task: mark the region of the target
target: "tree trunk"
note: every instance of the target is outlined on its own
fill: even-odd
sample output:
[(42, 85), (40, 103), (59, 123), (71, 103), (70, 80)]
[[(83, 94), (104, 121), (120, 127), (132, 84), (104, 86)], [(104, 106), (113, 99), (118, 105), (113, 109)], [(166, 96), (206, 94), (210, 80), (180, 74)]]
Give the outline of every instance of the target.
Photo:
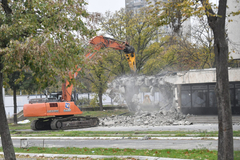
[[(2, 145), (5, 159), (8, 160), (16, 160), (15, 153), (13, 146), (13, 145), (10, 134), (8, 125), (6, 116), (5, 109), (3, 101), (3, 94), (2, 90), (3, 84), (3, 76), (1, 72), (0, 73), (0, 128), (1, 128), (0, 130)], [(2, 69), (2, 64), (0, 64), (0, 72)]]
[(16, 87), (14, 87), (13, 92), (14, 94), (13, 95), (14, 109), (14, 124), (17, 125), (17, 106), (16, 93)]
[(233, 150), (233, 139), (232, 118), (232, 114), (230, 102), (229, 86), (228, 71), (228, 44), (226, 38), (225, 26), (226, 12), (226, 8), (227, 0), (220, 0), (219, 3), (218, 15), (221, 15), (216, 18), (209, 19), (209, 24), (213, 31), (214, 35), (214, 49), (216, 64), (216, 79), (217, 79), (215, 91), (216, 91), (218, 108), (218, 125), (219, 129), (218, 138), (218, 160), (233, 160), (234, 155)]
[(102, 98), (102, 93), (99, 93), (98, 95), (99, 99), (99, 103), (100, 111), (103, 111), (103, 107)]
[(225, 36), (225, 32), (223, 32), (219, 29), (215, 29), (215, 42), (214, 46), (216, 61), (216, 80), (217, 78), (216, 90), (218, 109), (218, 121), (219, 125), (218, 142), (218, 160), (233, 160), (233, 138), (232, 119), (232, 115), (230, 101), (229, 89), (228, 70), (228, 47)]
[(214, 35), (214, 48), (216, 67), (216, 79), (217, 79), (215, 91), (216, 93), (218, 109), (218, 125), (219, 129), (218, 138), (218, 160), (234, 160), (233, 145), (233, 138), (232, 119), (232, 115), (230, 101), (229, 89), (228, 68), (228, 44), (226, 39), (226, 35), (225, 24), (226, 16), (227, 0), (219, 0), (219, 3), (217, 17), (216, 15), (211, 7), (209, 7), (209, 2), (206, 0), (200, 0), (205, 8), (206, 13), (208, 20), (209, 25), (213, 31)]

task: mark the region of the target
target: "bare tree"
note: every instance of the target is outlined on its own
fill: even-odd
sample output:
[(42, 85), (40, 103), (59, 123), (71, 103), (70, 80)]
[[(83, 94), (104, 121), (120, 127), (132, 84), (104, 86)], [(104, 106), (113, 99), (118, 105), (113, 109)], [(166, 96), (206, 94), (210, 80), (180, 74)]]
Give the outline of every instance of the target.
[(214, 37), (213, 32), (208, 23), (206, 19), (206, 17), (196, 17), (196, 22), (197, 20), (198, 24), (194, 25), (192, 29), (192, 33), (191, 35), (193, 39), (192, 40), (192, 41), (201, 52), (201, 54), (204, 55), (200, 57), (201, 59), (201, 68), (211, 68), (216, 67), (215, 59), (214, 54)]

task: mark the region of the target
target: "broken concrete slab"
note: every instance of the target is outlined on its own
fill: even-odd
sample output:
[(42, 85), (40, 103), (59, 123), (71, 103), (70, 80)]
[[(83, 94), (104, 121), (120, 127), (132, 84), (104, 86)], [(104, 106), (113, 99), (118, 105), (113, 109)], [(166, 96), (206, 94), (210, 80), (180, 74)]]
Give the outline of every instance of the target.
[(101, 125), (104, 126), (154, 126), (173, 125), (191, 125), (192, 123), (187, 121), (185, 118), (186, 116), (179, 114), (181, 113), (175, 114), (177, 113), (172, 114), (168, 113), (165, 115), (161, 112), (146, 112), (142, 111), (140, 112), (133, 114), (135, 115), (125, 116), (113, 116), (105, 118), (99, 118), (100, 122)]

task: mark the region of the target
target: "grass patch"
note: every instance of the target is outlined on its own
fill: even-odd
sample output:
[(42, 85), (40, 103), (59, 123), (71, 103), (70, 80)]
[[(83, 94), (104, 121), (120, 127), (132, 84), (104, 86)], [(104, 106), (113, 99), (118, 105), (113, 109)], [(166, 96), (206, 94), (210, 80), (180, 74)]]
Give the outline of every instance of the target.
[(8, 124), (10, 130), (19, 130), (30, 129), (30, 123), (26, 124), (16, 124), (18, 125), (12, 124)]
[[(156, 157), (175, 158), (185, 159), (204, 160), (217, 160), (217, 151), (214, 150), (212, 151), (205, 149), (182, 150), (168, 149), (161, 149), (163, 150), (155, 149), (133, 149), (125, 148), (127, 149), (111, 148), (75, 148), (77, 147), (69, 148), (71, 147), (63, 148), (49, 148), (29, 147), (31, 148), (24, 149), (20, 148), (16, 148), (14, 149), (16, 153), (34, 153), (39, 154), (43, 153), (47, 154), (66, 154), (87, 155), (101, 155), (122, 156), (130, 156), (126, 160), (135, 159), (130, 157), (132, 156), (149, 156)], [(234, 151), (234, 160), (240, 160), (240, 151)], [(118, 158), (114, 157), (116, 158), (104, 158), (104, 160), (114, 160), (125, 160), (125, 158)], [(41, 158), (33, 157), (36, 159), (46, 159), (50, 160), (52, 159), (56, 159), (56, 157), (54, 158), (49, 158), (39, 157)], [(31, 158), (28, 156), (19, 156), (16, 158)], [(0, 146), (0, 152), (3, 152), (3, 150)], [(62, 159), (68, 159), (70, 158), (66, 158), (60, 157)], [(0, 158), (3, 158), (3, 155), (0, 155)]]
[[(104, 158), (98, 159), (100, 158), (91, 158), (87, 157), (83, 158), (77, 158), (75, 157), (71, 158), (61, 157), (57, 157), (58, 159), (63, 160), (137, 160), (134, 158), (129, 157), (127, 158), (120, 158), (114, 157), (108, 158)], [(28, 156), (16, 156), (17, 159), (28, 160), (57, 160), (56, 158), (42, 157), (37, 157), (31, 158)], [(4, 157), (0, 155), (0, 158), (4, 158)]]
[[(45, 136), (52, 137), (60, 137), (58, 136), (65, 137), (143, 137), (147, 135), (147, 136), (152, 137), (218, 137), (218, 132), (207, 132), (187, 131), (66, 131), (62, 130), (54, 131), (17, 131), (13, 130), (15, 131), (11, 131), (11, 136), (18, 137), (47, 137)], [(239, 137), (240, 131), (234, 131), (233, 135), (235, 136), (233, 137)]]
[[(205, 149), (182, 150), (166, 149), (158, 150), (160, 149), (133, 149), (125, 148), (127, 149), (111, 148), (74, 148), (76, 147), (70, 148), (71, 147), (63, 148), (47, 148), (31, 147), (27, 149), (15, 148), (15, 152), (22, 153), (40, 153), (61, 154), (68, 154), (89, 155), (116, 155), (135, 156), (144, 156), (163, 157), (172, 158), (193, 159), (200, 159), (217, 160), (217, 151), (212, 151)], [(240, 151), (234, 151), (235, 157), (236, 158), (234, 159), (239, 158), (240, 152)], [(2, 148), (0, 148), (0, 151), (2, 151)]]
[[(184, 136), (189, 136), (187, 135), (195, 136), (193, 135), (199, 136), (200, 134), (193, 132), (189, 132), (191, 133), (185, 132), (181, 133), (174, 131), (176, 132), (164, 132), (158, 131), (160, 132), (154, 131), (147, 131), (137, 132), (137, 133), (133, 131), (43, 131), (33, 132), (15, 131), (11, 131), (12, 137), (13, 135), (16, 136), (39, 136), (39, 137), (43, 136), (58, 137), (58, 136), (65, 137), (143, 137), (146, 135), (153, 137), (165, 137)], [(200, 135), (206, 137), (205, 134), (204, 135)]]

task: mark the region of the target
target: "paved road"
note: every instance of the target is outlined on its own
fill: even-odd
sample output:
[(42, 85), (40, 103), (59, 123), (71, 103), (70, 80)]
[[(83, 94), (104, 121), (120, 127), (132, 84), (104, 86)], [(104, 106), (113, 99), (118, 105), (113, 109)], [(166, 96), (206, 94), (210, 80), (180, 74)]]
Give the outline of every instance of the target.
[[(164, 126), (153, 126), (155, 127), (149, 126), (150, 127), (144, 126), (138, 126), (120, 127), (121, 126), (115, 127), (101, 127), (103, 126), (88, 128), (80, 129), (76, 129), (74, 130), (81, 131), (202, 131), (200, 132), (207, 131), (218, 131), (218, 124), (196, 124), (192, 125), (182, 125)], [(240, 130), (240, 125), (233, 125), (233, 130)], [(73, 131), (71, 130), (65, 130), (68, 131)]]
[[(63, 139), (59, 140), (55, 140), (29, 139), (28, 141), (28, 145), (29, 147), (33, 146), (40, 147), (74, 147), (81, 148), (85, 147), (90, 148), (95, 148), (99, 147), (104, 148), (124, 148), (145, 149), (202, 149), (217, 150), (217, 145), (218, 141), (216, 140), (162, 140), (134, 140), (130, 139), (114, 140), (75, 140), (69, 139), (65, 140)], [(240, 150), (240, 140), (234, 140), (234, 150)], [(13, 138), (13, 143), (14, 147), (20, 147), (20, 140), (14, 139)]]
[[(101, 126), (89, 128), (85, 128), (69, 130), (64, 130), (67, 131), (106, 131), (197, 131), (201, 132), (206, 131), (218, 131), (218, 124), (194, 124), (192, 125), (181, 125), (163, 126), (127, 126), (105, 127)], [(240, 130), (240, 125), (233, 125), (233, 130), (236, 131)], [(16, 130), (19, 131), (34, 131), (30, 129), (26, 129), (28, 130)], [(38, 132), (37, 130), (36, 132)]]

